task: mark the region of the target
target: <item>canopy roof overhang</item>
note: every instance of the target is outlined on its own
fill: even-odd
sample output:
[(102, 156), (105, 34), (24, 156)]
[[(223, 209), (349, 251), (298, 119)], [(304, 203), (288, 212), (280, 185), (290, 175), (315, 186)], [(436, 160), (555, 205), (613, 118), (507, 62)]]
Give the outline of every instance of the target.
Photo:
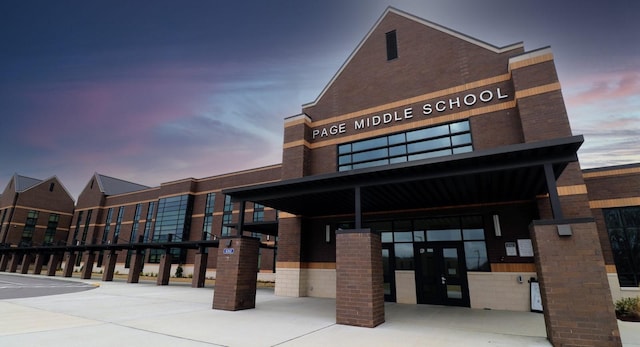
[(549, 183), (555, 191), (555, 182), (569, 163), (578, 161), (577, 151), (585, 139), (580, 135), (537, 142), (518, 144), (467, 153), (390, 165), (318, 175), (223, 190), (224, 194), (230, 195), (233, 201), (250, 201), (293, 214), (307, 217), (350, 214), (356, 213), (357, 203), (362, 213), (462, 205), (528, 200), (549, 192)]

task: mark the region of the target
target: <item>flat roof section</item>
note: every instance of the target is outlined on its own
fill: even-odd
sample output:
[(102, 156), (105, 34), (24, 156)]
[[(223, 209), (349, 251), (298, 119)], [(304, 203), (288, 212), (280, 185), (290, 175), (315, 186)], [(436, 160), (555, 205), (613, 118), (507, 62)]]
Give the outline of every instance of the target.
[(355, 214), (356, 187), (360, 189), (361, 213), (411, 209), (524, 200), (532, 199), (538, 195), (548, 193), (544, 165), (551, 165), (556, 180), (569, 163), (578, 161), (577, 151), (584, 141), (583, 135), (537, 142), (511, 145), (497, 148), (397, 164), (306, 177), (224, 190), (223, 193), (231, 196), (233, 201), (251, 201), (286, 212), (307, 217), (348, 214)]

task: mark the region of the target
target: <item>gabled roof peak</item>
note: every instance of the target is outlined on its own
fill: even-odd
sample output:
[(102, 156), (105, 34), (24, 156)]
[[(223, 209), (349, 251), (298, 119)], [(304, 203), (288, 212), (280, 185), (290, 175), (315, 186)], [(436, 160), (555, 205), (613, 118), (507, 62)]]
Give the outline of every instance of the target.
[(28, 177), (16, 174), (15, 173), (13, 177), (16, 192), (23, 192), (36, 185), (42, 182), (43, 180)]
[(314, 101), (303, 105), (302, 108), (310, 107), (316, 105), (322, 98), (357, 53), (384, 19), (391, 13), (401, 16), (410, 20), (434, 29), (468, 42), (498, 54), (523, 47), (524, 43), (520, 42), (502, 47), (498, 47), (451, 29), (389, 6), (387, 8), (354, 50)]
[(145, 189), (149, 189), (150, 187), (135, 183), (112, 177), (96, 173), (94, 175), (98, 184), (99, 188), (101, 192), (108, 196), (113, 195), (128, 193)]
[(389, 6), (383, 14), (370, 32), (375, 28), (388, 13), (393, 13), (422, 24), (445, 33), (487, 49), (496, 53), (501, 53), (518, 48), (523, 47), (523, 42), (518, 42), (507, 46), (499, 47), (478, 39), (441, 25), (436, 23), (416, 16), (390, 6)]

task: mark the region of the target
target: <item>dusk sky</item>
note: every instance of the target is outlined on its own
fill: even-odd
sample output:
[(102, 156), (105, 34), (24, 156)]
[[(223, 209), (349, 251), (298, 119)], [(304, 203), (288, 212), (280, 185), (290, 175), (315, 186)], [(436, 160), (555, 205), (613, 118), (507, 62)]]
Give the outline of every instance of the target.
[(301, 105), (315, 99), (389, 5), (499, 47), (523, 41), (526, 51), (551, 46), (573, 132), (586, 136), (578, 155), (583, 168), (640, 163), (640, 1), (617, 1), (498, 0), (386, 1), (373, 0), (277, 1), (70, 1), (2, 0), (0, 4), (0, 193), (15, 173), (39, 179), (57, 176), (75, 199), (95, 172), (149, 186), (189, 177), (199, 178), (280, 163), (284, 118), (301, 113)]

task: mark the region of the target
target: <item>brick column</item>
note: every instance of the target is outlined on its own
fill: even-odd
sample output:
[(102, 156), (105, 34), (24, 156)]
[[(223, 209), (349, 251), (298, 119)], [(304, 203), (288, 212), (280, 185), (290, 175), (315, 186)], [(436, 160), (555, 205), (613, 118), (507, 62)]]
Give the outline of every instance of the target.
[[(548, 340), (555, 346), (621, 346), (621, 342), (612, 298), (595, 222), (591, 219), (576, 219), (563, 221), (534, 221), (530, 229), (534, 249)], [(571, 234), (559, 237), (559, 233)]]
[(25, 253), (22, 258), (22, 261), (20, 273), (23, 274), (27, 274), (31, 263), (33, 260), (33, 254), (29, 253)]
[(47, 276), (55, 276), (59, 264), (62, 256), (60, 253), (52, 253), (49, 260), (47, 271)]
[(72, 252), (67, 252), (65, 255), (66, 260), (64, 269), (63, 273), (63, 277), (72, 277), (74, 266), (76, 259), (76, 253), (71, 251)]
[(84, 263), (81, 274), (81, 278), (84, 279), (91, 279), (93, 267), (95, 260), (95, 253), (90, 251), (85, 255), (84, 259)]
[(115, 267), (117, 260), (118, 255), (115, 250), (111, 250), (105, 255), (105, 259), (103, 261), (103, 268), (102, 281), (113, 281), (115, 271)]
[(278, 251), (276, 267), (275, 295), (280, 296), (300, 297), (306, 295), (307, 287), (306, 270), (303, 268), (301, 260), (302, 251), (301, 247), (302, 243), (302, 218), (282, 212), (280, 214), (278, 230), (279, 237), (278, 242)]
[(9, 260), (11, 257), (12, 256), (8, 253), (3, 253), (0, 259), (0, 271), (4, 272), (6, 271), (8, 266)]
[(42, 268), (44, 264), (44, 260), (47, 254), (39, 253), (37, 255), (36, 253), (34, 265), (33, 274), (40, 275), (42, 271)]
[(9, 272), (13, 273), (17, 272), (18, 260), (19, 259), (21, 258), (19, 253), (12, 253), (12, 255), (11, 259), (9, 263)]
[(173, 257), (168, 248), (165, 253), (161, 255), (159, 266), (159, 271), (157, 279), (157, 285), (168, 285), (169, 283), (171, 272), (171, 266)]
[(218, 249), (216, 283), (214, 291), (213, 305), (213, 309), (227, 310), (232, 311), (255, 308), (258, 266), (258, 258), (260, 241), (256, 238), (246, 237), (235, 237), (233, 238), (224, 238), (220, 240), (220, 245)]
[(382, 254), (381, 239), (379, 234), (372, 232), (368, 229), (361, 229), (357, 230), (336, 230), (336, 323), (364, 327), (374, 327), (384, 322), (384, 296)]
[(207, 265), (208, 257), (208, 253), (204, 252), (204, 250), (202, 250), (195, 255), (192, 283), (191, 287), (196, 288), (200, 288), (205, 286), (206, 274)]
[(140, 275), (142, 271), (144, 263), (144, 255), (141, 250), (136, 250), (132, 255), (130, 261), (130, 265), (127, 283), (138, 283)]

